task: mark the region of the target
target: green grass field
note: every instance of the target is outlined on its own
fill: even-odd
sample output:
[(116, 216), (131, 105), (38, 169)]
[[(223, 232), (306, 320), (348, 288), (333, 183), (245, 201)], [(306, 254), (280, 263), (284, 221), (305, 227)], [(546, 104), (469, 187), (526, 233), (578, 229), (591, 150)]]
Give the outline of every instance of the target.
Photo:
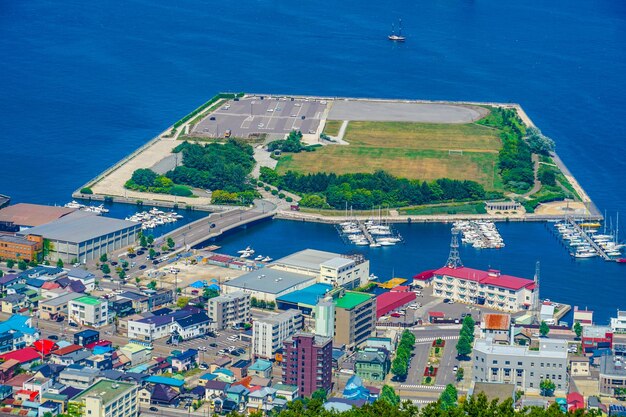
[(327, 135), (333, 136), (337, 136), (339, 133), (340, 128), (344, 121), (328, 120), (327, 119), (324, 129), (323, 133)]
[[(396, 176), (413, 179), (432, 180), (444, 177), (461, 180), (474, 180), (482, 184), (487, 189), (501, 189), (502, 185), (500, 179), (496, 173), (498, 153), (501, 143), (497, 130), (474, 124), (433, 124), (402, 122), (349, 122), (344, 139), (351, 144), (347, 146), (335, 145), (326, 146), (313, 152), (285, 155), (280, 160), (277, 168), (280, 174), (290, 170), (307, 173), (324, 172), (334, 172), (338, 174), (362, 172), (372, 172), (383, 169)], [(463, 150), (462, 155), (454, 153), (450, 155), (449, 150)]]

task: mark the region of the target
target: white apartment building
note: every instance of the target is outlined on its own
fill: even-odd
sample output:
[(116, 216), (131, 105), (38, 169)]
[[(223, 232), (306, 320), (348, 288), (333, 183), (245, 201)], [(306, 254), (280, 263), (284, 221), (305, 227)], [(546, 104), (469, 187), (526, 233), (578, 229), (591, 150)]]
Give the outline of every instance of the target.
[(250, 294), (240, 291), (234, 292), (215, 297), (208, 300), (208, 306), (207, 310), (209, 318), (213, 321), (212, 326), (217, 329), (223, 329), (229, 326), (250, 321)]
[(84, 296), (68, 301), (68, 319), (78, 324), (95, 327), (101, 327), (108, 324), (108, 304), (106, 300), (102, 300), (95, 297), (88, 296)]
[(568, 390), (567, 357), (567, 341), (558, 339), (545, 339), (541, 338), (539, 350), (531, 350), (528, 346), (508, 345), (497, 344), (493, 340), (479, 339), (475, 341), (473, 353), (473, 377), (475, 382), (490, 382), (515, 384), (517, 389), (532, 393), (539, 393), (541, 380), (550, 379), (555, 385), (555, 391), (557, 395), (566, 394)]
[(260, 319), (255, 320), (253, 324), (252, 351), (253, 355), (260, 358), (268, 359), (272, 359), (277, 350), (283, 346), (283, 341), (295, 333), (303, 328), (303, 316), (300, 310), (291, 309), (282, 313)]
[(356, 256), (352, 257), (341, 256), (340, 254), (310, 249), (306, 249), (280, 259), (274, 262), (269, 266), (273, 269), (277, 269), (311, 276), (316, 278), (318, 282), (343, 287), (347, 289), (352, 289), (367, 284), (369, 277), (369, 261), (361, 257)]
[(137, 417), (139, 414), (138, 401), (138, 389), (137, 385), (125, 382), (108, 380), (104, 379), (97, 382), (71, 401), (84, 404), (84, 415), (91, 417)]
[(611, 318), (610, 322), (610, 326), (613, 333), (626, 333), (626, 311), (622, 311), (618, 310), (617, 313), (617, 317), (615, 317)]
[(432, 283), (434, 295), (440, 297), (471, 304), (485, 305), (491, 308), (509, 312), (515, 312), (532, 308), (536, 295), (535, 284), (534, 280), (505, 275), (496, 270), (483, 271), (465, 267), (451, 268), (446, 266), (433, 271)]

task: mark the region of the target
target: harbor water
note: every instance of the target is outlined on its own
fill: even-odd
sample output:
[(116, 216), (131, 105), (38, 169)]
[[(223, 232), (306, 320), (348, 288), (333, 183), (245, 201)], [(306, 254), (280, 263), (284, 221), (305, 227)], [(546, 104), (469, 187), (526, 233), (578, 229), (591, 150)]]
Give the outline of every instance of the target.
[[(600, 209), (625, 212), (626, 136), (626, 3), (612, 0), (553, 2), (534, 0), (512, 3), (493, 0), (445, 2), (316, 1), (288, 2), (253, 0), (246, 2), (166, 1), (86, 2), (74, 0), (34, 0), (26, 2), (3, 2), (0, 8), (0, 105), (2, 164), (0, 193), (11, 195), (14, 202), (65, 204), (72, 192), (219, 91), (238, 91), (339, 96), (518, 102), (546, 135), (556, 140), (558, 153)], [(626, 308), (626, 266), (594, 259), (574, 261), (544, 224), (499, 224), (506, 247), (499, 250), (460, 249), (465, 265), (479, 268), (494, 267), (507, 273), (531, 277), (537, 260), (542, 262), (542, 296), (596, 310), (597, 320), (604, 323), (619, 307)], [(261, 253), (276, 257), (307, 247), (339, 251), (361, 250), (371, 259), (373, 272), (383, 277), (408, 275), (443, 264), (448, 253), (449, 225), (419, 224), (397, 226), (407, 243), (392, 247), (358, 249), (343, 243), (332, 226), (272, 220), (226, 236), (218, 242), (228, 252), (251, 245)], [(391, 24), (402, 17), (407, 43), (396, 44), (386, 40)], [(114, 208), (121, 218), (133, 213), (136, 207)]]

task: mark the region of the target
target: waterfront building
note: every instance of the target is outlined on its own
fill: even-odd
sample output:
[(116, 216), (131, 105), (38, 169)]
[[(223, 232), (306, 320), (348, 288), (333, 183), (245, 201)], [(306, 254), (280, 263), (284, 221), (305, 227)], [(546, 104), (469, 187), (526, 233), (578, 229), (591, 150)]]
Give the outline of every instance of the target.
[(535, 284), (533, 280), (506, 275), (502, 275), (498, 270), (491, 270), (485, 271), (464, 267), (452, 267), (446, 266), (433, 271), (432, 278), (428, 279), (432, 283), (434, 295), (443, 298), (447, 298), (455, 301), (472, 304), (484, 305), (490, 308), (513, 312), (530, 309), (534, 304), (536, 295)]
[(624, 362), (624, 358), (611, 355), (605, 355), (600, 357), (599, 370), (599, 390), (600, 394), (612, 396), (616, 396), (616, 389), (622, 389), (626, 388), (626, 362)]
[(374, 333), (376, 322), (376, 298), (370, 294), (341, 290), (334, 296), (335, 308), (335, 318), (334, 341), (335, 345), (345, 345), (346, 349), (350, 350), (362, 343)]
[(335, 306), (332, 298), (327, 298), (318, 302), (315, 307), (315, 335), (326, 337), (334, 337), (335, 319)]
[(91, 417), (107, 417), (111, 416), (122, 417), (136, 417), (139, 415), (138, 402), (138, 389), (137, 385), (131, 383), (104, 379), (99, 381), (70, 401), (84, 405), (84, 415)]
[(33, 260), (40, 261), (40, 254), (43, 248), (43, 238), (38, 235), (28, 234), (24, 236), (0, 235), (0, 258), (7, 260), (11, 260), (18, 261), (22, 260), (29, 262)]
[(568, 389), (567, 358), (567, 341), (556, 339), (541, 339), (538, 350), (531, 350), (529, 346), (503, 345), (495, 343), (493, 340), (477, 339), (474, 344), (473, 357), (473, 377), (475, 382), (511, 383), (516, 385), (517, 389), (530, 393), (539, 393), (541, 380), (550, 379), (555, 385), (555, 393), (560, 394), (566, 393)]
[(356, 375), (365, 380), (376, 381), (384, 381), (386, 376), (390, 369), (390, 362), (388, 353), (385, 349), (366, 348), (365, 349), (358, 351), (356, 355), (354, 369)]
[(282, 342), (289, 337), (303, 328), (303, 314), (298, 310), (291, 309), (282, 313), (257, 319), (253, 322), (252, 353), (255, 357), (267, 359), (273, 359), (274, 354), (282, 347)]
[(398, 291), (394, 289), (394, 290), (380, 294), (376, 298), (376, 317), (379, 318), (391, 312), (408, 304), (415, 302), (416, 296), (415, 292), (411, 291)]
[(97, 259), (103, 254), (109, 253), (135, 243), (138, 233), (141, 229), (140, 223), (100, 216), (83, 212), (76, 212), (53, 221), (24, 231), (17, 232), (18, 235), (38, 235), (50, 242), (48, 250), (47, 259), (53, 261), (59, 258), (68, 263), (75, 262), (85, 262)]
[(26, 230), (38, 226), (52, 222), (77, 211), (71, 208), (24, 203), (19, 203), (0, 210), (0, 231), (5, 232), (17, 232)]
[(271, 269), (277, 269), (311, 276), (316, 278), (318, 282), (328, 284), (334, 287), (340, 286), (348, 289), (352, 289), (367, 284), (369, 277), (369, 261), (360, 256), (344, 256), (335, 253), (311, 249), (306, 249), (276, 260), (271, 265)]
[(593, 324), (593, 311), (587, 310), (589, 309), (581, 310), (578, 306), (574, 306), (573, 319), (573, 323), (579, 323), (583, 326), (588, 326)]
[(316, 283), (303, 289), (294, 291), (276, 298), (276, 302), (278, 309), (282, 310), (293, 309), (298, 309), (305, 315), (312, 315), (319, 301), (326, 297), (329, 292), (334, 289), (331, 285), (319, 283)]
[(225, 294), (209, 299), (207, 309), (209, 318), (213, 321), (212, 326), (217, 329), (221, 329), (238, 324), (250, 322), (250, 294), (243, 291), (238, 291)]
[(68, 301), (68, 318), (78, 324), (94, 327), (100, 327), (108, 324), (108, 303), (104, 300), (89, 296), (82, 296)]
[(581, 343), (582, 349), (584, 354), (591, 353), (597, 349), (612, 349), (613, 345), (613, 333), (610, 326), (601, 326), (593, 325), (591, 326), (584, 326), (582, 334)]
[(297, 333), (284, 341), (283, 383), (297, 386), (299, 397), (309, 397), (315, 391), (319, 389), (330, 392), (332, 385), (332, 339), (323, 337), (308, 333)]
[(617, 312), (617, 316), (610, 319), (610, 326), (613, 333), (626, 333), (626, 311), (622, 311), (618, 310)]

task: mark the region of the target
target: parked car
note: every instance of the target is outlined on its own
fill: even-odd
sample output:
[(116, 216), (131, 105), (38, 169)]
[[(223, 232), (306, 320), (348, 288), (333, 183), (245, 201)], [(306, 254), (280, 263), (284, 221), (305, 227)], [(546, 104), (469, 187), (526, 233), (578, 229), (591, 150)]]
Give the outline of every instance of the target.
[(149, 409), (149, 410), (154, 412), (158, 412), (158, 408), (153, 406), (152, 405)]
[(232, 351), (229, 353), (233, 356), (239, 357), (241, 355), (236, 351)]
[(207, 351), (207, 347), (205, 346), (201, 346), (197, 348), (199, 349), (197, 350), (202, 351)]
[(69, 322), (69, 326), (72, 327), (78, 327), (78, 324), (77, 324), (73, 322)]
[(237, 348), (239, 349), (236, 349), (236, 352), (243, 355), (244, 354), (246, 353), (245, 349), (241, 348)]
[(451, 300), (449, 298), (445, 298), (443, 301), (443, 303), (449, 303)]
[(48, 339), (53, 340), (59, 340), (59, 337), (56, 335), (49, 335)]
[(218, 346), (216, 343), (210, 343), (209, 346), (215, 348)]
[(455, 374), (458, 370), (458, 366), (455, 365), (453, 368), (453, 372), (455, 372)]
[(225, 355), (227, 353), (224, 349), (220, 349), (218, 352), (219, 355)]

